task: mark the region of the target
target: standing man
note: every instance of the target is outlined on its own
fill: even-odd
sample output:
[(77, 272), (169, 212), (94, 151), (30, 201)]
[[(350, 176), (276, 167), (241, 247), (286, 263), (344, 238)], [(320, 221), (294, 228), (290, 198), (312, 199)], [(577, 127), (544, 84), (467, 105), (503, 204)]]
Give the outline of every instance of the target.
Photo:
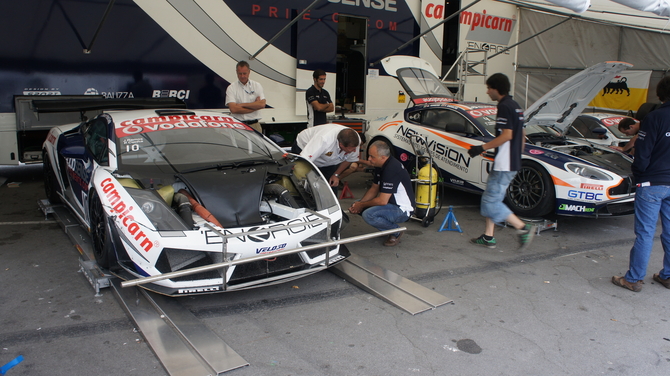
[[(368, 162), (375, 168), (373, 183), (364, 195), (361, 200), (353, 203), (349, 209), (350, 213), (354, 214), (361, 213), (365, 222), (381, 231), (393, 229), (399, 227), (398, 223), (406, 222), (410, 218), (415, 206), (414, 194), (409, 174), (402, 164), (396, 158), (392, 157), (388, 144), (382, 141), (376, 141), (369, 147)], [(387, 240), (382, 244), (386, 246), (394, 246), (398, 244), (403, 232), (398, 232), (388, 236)]]
[(657, 95), (663, 104), (655, 110), (646, 115), (642, 122), (635, 145), (635, 157), (631, 168), (637, 185), (635, 201), (635, 220), (634, 224), (636, 239), (630, 252), (629, 269), (625, 276), (612, 276), (612, 284), (637, 292), (641, 291), (652, 249), (659, 213), (661, 218), (662, 230), (660, 238), (664, 252), (663, 267), (659, 273), (653, 274), (653, 280), (670, 289), (670, 100), (670, 76), (665, 76), (657, 85)]
[(487, 93), (492, 100), (497, 101), (496, 138), (482, 145), (473, 145), (467, 153), (473, 158), (488, 149), (496, 148), (493, 168), (488, 177), (486, 189), (481, 199), (481, 215), (486, 216), (485, 233), (479, 237), (471, 239), (471, 243), (489, 248), (496, 248), (496, 242), (494, 235), (495, 224), (506, 221), (516, 228), (521, 245), (521, 249), (525, 249), (530, 243), (534, 235), (535, 227), (524, 223), (503, 202), (508, 187), (517, 172), (521, 167), (521, 156), (525, 142), (523, 126), (524, 120), (523, 112), (520, 107), (509, 94), (510, 82), (507, 76), (501, 73), (497, 73), (486, 79)]
[(299, 133), (293, 146), (291, 152), (295, 154), (298, 154), (314, 163), (326, 178), (336, 195), (340, 180), (340, 174), (347, 169), (352, 162), (357, 162), (359, 154), (358, 151), (361, 143), (357, 132), (351, 128), (338, 124), (325, 124), (318, 127), (307, 128)]
[(259, 110), (265, 108), (266, 102), (262, 86), (257, 82), (250, 80), (249, 76), (251, 72), (249, 65), (246, 61), (239, 61), (236, 67), (238, 81), (230, 84), (226, 91), (226, 104), (235, 118), (245, 124), (262, 133), (262, 128), (259, 122), (261, 116)]
[(309, 88), (306, 92), (306, 97), (308, 116), (308, 127), (311, 127), (327, 123), (326, 113), (334, 111), (334, 107), (329, 93), (324, 88), (326, 80), (326, 73), (323, 69), (318, 69), (313, 72), (314, 85)]

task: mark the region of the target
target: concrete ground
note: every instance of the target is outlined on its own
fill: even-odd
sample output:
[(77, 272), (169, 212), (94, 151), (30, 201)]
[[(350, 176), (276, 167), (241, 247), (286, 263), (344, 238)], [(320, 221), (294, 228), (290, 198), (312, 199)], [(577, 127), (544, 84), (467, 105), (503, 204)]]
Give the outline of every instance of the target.
[[(670, 291), (650, 279), (661, 267), (662, 251), (657, 237), (644, 289), (638, 294), (612, 285), (611, 276), (625, 273), (633, 239), (633, 217), (595, 219), (559, 218), (557, 231), (547, 230), (538, 235), (529, 249), (519, 252), (512, 228), (497, 228), (497, 249), (476, 248), (468, 240), (481, 234), (485, 222), (478, 212), (479, 196), (448, 190), (444, 194), (445, 205), (452, 205), (463, 232), (439, 231), (448, 209), (444, 207), (429, 228), (413, 221), (407, 223), (408, 231), (396, 248), (382, 247), (383, 237), (349, 244), (350, 251), (453, 299), (455, 303), (413, 316), (360, 290), (328, 271), (288, 283), (261, 289), (178, 299), (251, 365), (225, 373), (233, 376), (269, 375), (670, 375)], [(9, 375), (167, 375), (165, 371), (108, 288), (98, 297), (78, 269), (78, 254), (58, 224), (38, 211), (37, 200), (44, 198), (40, 165), (14, 168), (0, 168), (0, 177), (7, 178), (0, 187), (0, 329), (0, 368), (20, 355), (25, 359), (5, 373)], [(342, 234), (346, 237), (373, 232), (358, 216), (351, 216), (352, 221)], [(368, 176), (360, 173), (348, 179), (355, 198), (361, 198)], [(347, 208), (353, 199), (342, 199), (342, 206)]]

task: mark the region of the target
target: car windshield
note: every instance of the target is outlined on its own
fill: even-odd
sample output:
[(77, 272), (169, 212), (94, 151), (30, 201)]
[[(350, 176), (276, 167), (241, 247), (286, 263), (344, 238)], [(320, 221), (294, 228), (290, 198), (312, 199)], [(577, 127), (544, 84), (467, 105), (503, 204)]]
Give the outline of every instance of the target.
[(271, 161), (273, 153), (282, 152), (277, 146), (269, 142), (249, 128), (236, 122), (214, 121), (195, 119), (180, 121), (169, 119), (163, 122), (135, 122), (130, 125), (122, 123), (116, 127), (119, 166), (156, 165), (168, 165), (178, 169), (186, 167), (191, 168), (221, 164), (238, 163), (253, 161)]

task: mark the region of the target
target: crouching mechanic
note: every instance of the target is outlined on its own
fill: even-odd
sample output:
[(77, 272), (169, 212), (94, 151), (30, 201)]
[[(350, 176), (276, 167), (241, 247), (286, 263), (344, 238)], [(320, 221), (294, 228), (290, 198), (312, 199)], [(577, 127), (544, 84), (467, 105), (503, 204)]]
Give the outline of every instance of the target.
[[(395, 158), (391, 156), (390, 149), (387, 143), (380, 141), (375, 141), (370, 147), (368, 153), (368, 161), (374, 168), (374, 177), (372, 186), (366, 192), (360, 201), (354, 202), (349, 209), (350, 213), (361, 214), (365, 222), (381, 231), (388, 230), (401, 227), (397, 224), (405, 222), (410, 218), (415, 206), (414, 194), (409, 174), (402, 164)], [(403, 232), (398, 232), (388, 236), (383, 246), (394, 246), (398, 244)]]

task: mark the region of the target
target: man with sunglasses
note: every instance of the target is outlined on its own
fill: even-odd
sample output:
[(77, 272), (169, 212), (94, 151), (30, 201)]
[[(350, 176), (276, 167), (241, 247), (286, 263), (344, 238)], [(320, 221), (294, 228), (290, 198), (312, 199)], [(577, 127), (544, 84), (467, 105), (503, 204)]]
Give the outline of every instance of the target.
[(233, 117), (245, 124), (262, 133), (262, 128), (259, 121), (261, 119), (260, 110), (266, 107), (266, 101), (262, 86), (258, 82), (250, 80), (249, 76), (251, 72), (249, 64), (245, 61), (239, 61), (236, 67), (238, 81), (231, 83), (226, 90), (226, 104), (229, 108)]

